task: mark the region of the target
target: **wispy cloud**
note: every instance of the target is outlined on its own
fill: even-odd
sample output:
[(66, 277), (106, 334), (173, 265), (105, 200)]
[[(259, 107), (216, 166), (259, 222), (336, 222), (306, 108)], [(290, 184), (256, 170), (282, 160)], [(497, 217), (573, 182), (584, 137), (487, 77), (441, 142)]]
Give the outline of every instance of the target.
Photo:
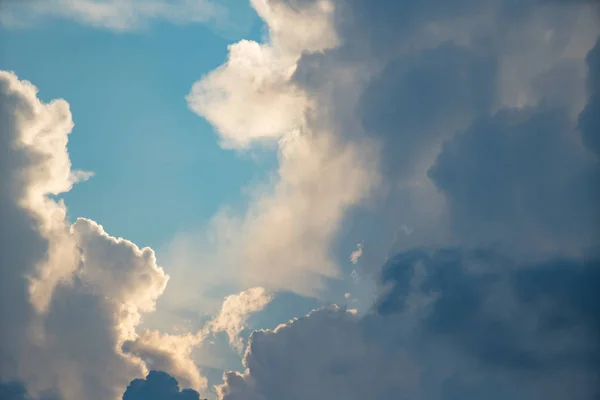
[(208, 0), (29, 0), (25, 1), (15, 0), (6, 0), (0, 8), (0, 24), (10, 28), (24, 28), (36, 26), (48, 19), (62, 19), (74, 21), (86, 25), (121, 32), (129, 32), (143, 29), (153, 23), (164, 21), (176, 24), (210, 23), (219, 28), (234, 28), (235, 23), (242, 24), (248, 21), (234, 20), (239, 13), (232, 14), (232, 9), (218, 1)]

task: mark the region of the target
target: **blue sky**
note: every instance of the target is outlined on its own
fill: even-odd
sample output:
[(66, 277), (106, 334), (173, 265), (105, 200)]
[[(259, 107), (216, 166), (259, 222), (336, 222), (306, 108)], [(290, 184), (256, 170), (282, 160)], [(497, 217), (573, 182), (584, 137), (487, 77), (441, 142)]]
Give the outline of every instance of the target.
[(599, 376), (600, 190), (600, 5), (594, 1), (424, 0), (8, 0), (0, 10), (0, 400), (283, 400), (398, 400), (596, 400), (600, 394)]
[[(168, 23), (157, 23), (139, 32), (120, 33), (94, 28), (75, 22), (61, 20), (48, 22), (39, 27), (17, 30), (2, 28), (1, 69), (17, 71), (20, 77), (37, 83), (40, 98), (46, 101), (62, 97), (70, 103), (75, 124), (69, 147), (74, 168), (93, 171), (95, 177), (62, 196), (68, 204), (71, 217), (85, 216), (100, 221), (114, 235), (129, 238), (143, 246), (160, 247), (178, 232), (195, 228), (205, 223), (222, 204), (243, 205), (242, 187), (261, 177), (274, 166), (270, 153), (241, 154), (221, 149), (210, 125), (187, 109), (185, 98), (193, 82), (222, 63), (227, 56), (227, 45), (239, 38), (225, 38), (203, 24), (180, 26)], [(255, 15), (251, 31), (244, 33), (244, 37), (259, 38), (263, 26)]]

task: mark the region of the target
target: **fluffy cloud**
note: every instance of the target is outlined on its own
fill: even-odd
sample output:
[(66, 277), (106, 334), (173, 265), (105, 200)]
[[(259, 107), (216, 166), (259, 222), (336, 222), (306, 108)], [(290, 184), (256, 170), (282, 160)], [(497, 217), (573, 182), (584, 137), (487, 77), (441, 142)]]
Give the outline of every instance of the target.
[(0, 246), (2, 250), (0, 324), (0, 375), (3, 380), (16, 379), (23, 381), (31, 395), (37, 397), (48, 390), (65, 400), (83, 398), (105, 400), (119, 397), (128, 381), (147, 370), (142, 360), (123, 353), (120, 348), (123, 341), (136, 339), (135, 327), (140, 323), (141, 313), (153, 310), (157, 298), (164, 291), (168, 278), (157, 264), (154, 252), (148, 248), (141, 249), (127, 240), (111, 237), (94, 221), (79, 218), (72, 226), (67, 222), (65, 204), (50, 197), (69, 190), (76, 181), (90, 175), (72, 170), (66, 146), (68, 135), (73, 125), (68, 105), (64, 100), (57, 100), (45, 105), (37, 99), (37, 90), (32, 84), (20, 80), (12, 73), (1, 71), (0, 76), (1, 164), (0, 216), (3, 222)]
[(247, 321), (250, 316), (262, 310), (271, 300), (271, 296), (263, 288), (257, 287), (226, 297), (217, 315), (206, 323), (201, 329), (194, 333), (172, 334), (148, 330), (124, 342), (122, 346), (125, 353), (141, 358), (149, 369), (160, 370), (170, 374), (185, 386), (202, 392), (208, 389), (208, 380), (202, 376), (196, 363), (198, 356), (194, 353), (202, 350), (203, 345), (210, 336), (222, 332), (226, 332), (230, 346), (240, 354), (244, 352), (244, 341), (241, 335), (247, 327)]
[[(225, 219), (232, 254), (242, 254), (234, 263), (252, 284), (306, 291), (306, 287), (318, 288), (319, 281), (300, 279), (308, 274), (338, 278), (338, 264), (333, 252), (342, 248), (345, 260), (358, 240), (365, 241), (360, 264), (376, 276), (384, 258), (400, 252), (384, 269), (382, 294), (375, 310), (363, 318), (336, 308), (322, 310), (271, 331), (255, 331), (245, 356), (245, 373), (227, 373), (219, 392), (222, 399), (386, 398), (437, 399), (472, 398), (575, 398), (586, 400), (597, 396), (597, 320), (594, 307), (598, 264), (596, 255), (598, 244), (596, 129), (596, 50), (598, 5), (588, 2), (465, 0), (448, 5), (445, 1), (333, 1), (322, 10), (317, 0), (268, 0), (253, 3), (269, 27), (270, 39), (253, 47), (268, 50), (269, 57), (244, 56), (243, 73), (227, 64), (195, 85), (188, 99), (190, 107), (213, 123), (227, 147), (246, 148), (256, 142), (277, 142), (281, 162), (274, 185), (259, 189), (247, 212), (239, 219)], [(328, 40), (313, 46), (296, 32), (303, 19), (288, 30), (292, 40), (284, 38), (286, 12), (327, 10)], [(327, 173), (333, 159), (345, 149), (353, 149), (335, 173)], [(280, 97), (285, 108), (264, 101)], [(456, 250), (408, 251), (417, 248), (444, 249), (450, 246)], [(269, 74), (269, 66), (285, 73)], [(276, 84), (256, 78), (274, 77)], [(232, 47), (231, 56), (243, 55)], [(242, 98), (251, 104), (244, 111)], [(310, 161), (323, 156), (323, 164)]]
[[(389, 253), (417, 246), (463, 245), (488, 246), (507, 236), (520, 247), (530, 247), (540, 253), (553, 246), (566, 254), (581, 251), (583, 241), (589, 242), (593, 223), (570, 229), (590, 215), (590, 193), (579, 193), (595, 176), (585, 173), (587, 161), (578, 159), (585, 150), (576, 140), (575, 119), (587, 100), (585, 56), (599, 32), (594, 16), (596, 4), (526, 1), (517, 5), (502, 0), (462, 1), (450, 8), (442, 1), (423, 2), (378, 0), (373, 2), (297, 0), (258, 0), (251, 3), (267, 25), (269, 35), (263, 43), (243, 41), (230, 46), (229, 61), (194, 84), (188, 98), (189, 107), (214, 125), (225, 148), (246, 149), (257, 143), (277, 143), (280, 163), (273, 182), (252, 192), (249, 209), (240, 214), (226, 212), (217, 222), (219, 232), (227, 231), (219, 245), (221, 257), (214, 262), (242, 272), (240, 279), (246, 285), (256, 285), (314, 295), (322, 288), (322, 278), (340, 277), (339, 258), (333, 251), (364, 239), (363, 267), (378, 268)], [(556, 207), (565, 207), (571, 188), (587, 212), (570, 205), (572, 217), (553, 218), (500, 227), (492, 221), (477, 221), (473, 211), (458, 215), (452, 192), (430, 171), (445, 143), (452, 141), (456, 133), (474, 129), (481, 119), (504, 115), (504, 109), (530, 107), (533, 114), (556, 108), (564, 118), (553, 128), (554, 146), (567, 144), (568, 154), (560, 155), (576, 171), (570, 182), (553, 188), (565, 196), (556, 199)], [(550, 244), (541, 232), (550, 225), (559, 238)], [(543, 197), (543, 187), (523, 181), (533, 196)], [(477, 207), (495, 207), (489, 195)], [(454, 230), (458, 225), (468, 232), (459, 239)], [(475, 223), (483, 232), (467, 231)], [(526, 149), (519, 150), (527, 162)], [(568, 242), (556, 244), (570, 234)], [(479, 155), (489, 163), (494, 158)]]
[(24, 2), (8, 0), (0, 11), (0, 23), (9, 26), (19, 26), (28, 25), (44, 17), (49, 17), (69, 19), (93, 26), (119, 31), (129, 31), (140, 27), (155, 20), (165, 20), (175, 23), (189, 23), (215, 21), (223, 20), (227, 13), (226, 9), (218, 4), (207, 0), (178, 0), (174, 1), (154, 0), (100, 0), (33, 0)]
[(157, 371), (151, 371), (145, 379), (136, 379), (130, 383), (123, 396), (123, 400), (200, 400), (198, 392), (188, 389), (180, 390), (177, 380), (163, 372)]
[(337, 40), (331, 23), (332, 5), (326, 0), (295, 8), (278, 1), (251, 0), (252, 5), (265, 22), (269, 30), (269, 38), (265, 43), (243, 40), (229, 46), (229, 55), (226, 63), (194, 84), (187, 98), (190, 108), (213, 124), (221, 136), (225, 147), (244, 148), (258, 140), (276, 140), (293, 131), (306, 129), (305, 115), (310, 107), (310, 101), (305, 92), (296, 86), (291, 79), (296, 68), (296, 63), (304, 51), (320, 51), (335, 45)]
[(596, 258), (583, 261), (565, 260), (532, 265), (518, 265), (504, 257), (485, 251), (467, 252), (455, 249), (430, 252), (414, 251), (397, 255), (386, 265), (382, 279), (382, 293), (373, 311), (362, 318), (340, 308), (325, 308), (271, 331), (255, 331), (245, 358), (246, 373), (228, 373), (220, 390), (222, 399), (318, 399), (409, 398), (413, 399), (504, 398), (592, 399), (600, 390), (595, 378), (599, 368), (597, 334), (599, 326), (597, 304), (599, 263)]
[(195, 83), (188, 97), (189, 107), (215, 125), (225, 147), (243, 149), (254, 143), (266, 141), (277, 144), (280, 165), (272, 184), (254, 191), (250, 199), (251, 203), (245, 213), (223, 212), (216, 221), (217, 231), (222, 239), (217, 246), (223, 249), (219, 264), (238, 271), (244, 286), (260, 285), (270, 289), (294, 290), (303, 294), (314, 294), (322, 285), (322, 277), (335, 277), (341, 272), (329, 253), (329, 249), (346, 209), (361, 202), (379, 181), (368, 141), (358, 142), (340, 142), (334, 132), (326, 126), (313, 126), (309, 117), (315, 112), (313, 96), (294, 82), (297, 62), (304, 52), (320, 52), (337, 45), (331, 2), (321, 1), (290, 5), (279, 1), (256, 1), (251, 3), (267, 24), (270, 37), (263, 43), (242, 41), (231, 46), (228, 62)]

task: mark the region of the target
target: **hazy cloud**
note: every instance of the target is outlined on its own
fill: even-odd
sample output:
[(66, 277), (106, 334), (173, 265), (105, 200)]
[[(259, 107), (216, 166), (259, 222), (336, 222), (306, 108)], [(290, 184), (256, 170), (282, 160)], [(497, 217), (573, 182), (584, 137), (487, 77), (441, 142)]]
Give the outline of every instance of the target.
[(157, 0), (39, 0), (19, 1), (9, 0), (3, 2), (3, 6), (0, 10), (0, 23), (9, 27), (19, 27), (28, 26), (46, 18), (52, 18), (67, 19), (93, 26), (119, 31), (129, 31), (138, 29), (154, 21), (165, 20), (169, 22), (181, 24), (204, 22), (219, 22), (227, 17), (227, 9), (218, 3), (207, 0), (177, 0), (173, 1)]

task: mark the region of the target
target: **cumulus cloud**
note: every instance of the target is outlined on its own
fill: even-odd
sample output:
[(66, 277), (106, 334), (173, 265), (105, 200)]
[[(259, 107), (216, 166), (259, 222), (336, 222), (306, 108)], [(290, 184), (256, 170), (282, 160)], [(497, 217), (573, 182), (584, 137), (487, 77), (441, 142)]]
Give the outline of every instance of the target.
[(220, 136), (224, 147), (244, 149), (255, 143), (269, 142), (278, 145), (279, 167), (273, 180), (265, 187), (256, 188), (250, 197), (250, 205), (244, 213), (224, 211), (216, 220), (216, 230), (225, 237), (217, 246), (225, 249), (219, 263), (239, 272), (240, 279), (246, 287), (258, 285), (271, 289), (293, 290), (303, 294), (315, 294), (322, 286), (322, 278), (338, 276), (340, 270), (328, 251), (346, 210), (362, 201), (379, 181), (373, 161), (369, 142), (340, 142), (334, 132), (326, 126), (314, 126), (309, 119), (314, 111), (314, 98), (294, 81), (298, 61), (304, 52), (321, 52), (338, 44), (334, 28), (332, 3), (326, 1), (302, 2), (292, 5), (285, 2), (256, 0), (251, 3), (268, 26), (269, 36), (263, 43), (243, 41), (230, 46), (228, 62), (195, 83), (187, 99), (190, 108), (213, 124)]
[(147, 330), (124, 342), (122, 346), (125, 353), (140, 358), (149, 369), (164, 371), (174, 377), (186, 387), (201, 391), (208, 390), (208, 380), (201, 373), (196, 363), (198, 359), (195, 351), (201, 351), (204, 344), (212, 335), (222, 332), (226, 333), (231, 347), (241, 355), (244, 350), (244, 341), (241, 334), (247, 327), (247, 321), (250, 316), (262, 310), (273, 298), (263, 288), (258, 287), (225, 297), (218, 313), (198, 331), (178, 334), (171, 334), (153, 330)]
[[(191, 108), (212, 122), (226, 147), (244, 149), (259, 141), (277, 143), (280, 163), (274, 184), (258, 189), (245, 215), (224, 219), (232, 254), (241, 254), (236, 263), (252, 284), (303, 291), (302, 273), (338, 278), (335, 251), (342, 249), (345, 260), (358, 239), (365, 241), (360, 263), (376, 277), (383, 260), (389, 257), (375, 310), (364, 317), (336, 308), (322, 310), (271, 331), (253, 332), (244, 361), (245, 373), (228, 372), (219, 393), (222, 399), (386, 398), (437, 399), (474, 398), (507, 398), (592, 399), (600, 393), (594, 379), (598, 373), (594, 284), (597, 273), (598, 224), (597, 201), (598, 163), (595, 157), (596, 55), (598, 5), (588, 2), (465, 0), (448, 5), (445, 1), (332, 1), (322, 10), (317, 0), (268, 0), (253, 3), (267, 24), (270, 36), (264, 43), (251, 45), (269, 57), (244, 57), (251, 69), (236, 70), (228, 63), (196, 83), (188, 99)], [(317, 45), (297, 33), (296, 25), (276, 24), (290, 12), (301, 13), (326, 12), (328, 39)], [(353, 149), (334, 174), (325, 173), (344, 149)], [(296, 108), (271, 106), (264, 99), (282, 99), (281, 104), (291, 105), (292, 92)], [(270, 73), (262, 61), (284, 73)], [(276, 78), (277, 83), (263, 81), (264, 75)], [(244, 113), (241, 99), (252, 103)], [(413, 249), (441, 249), (431, 253)]]
[[(552, 246), (567, 253), (581, 251), (582, 240), (589, 242), (593, 223), (570, 229), (590, 215), (590, 194), (577, 193), (579, 204), (585, 204), (587, 212), (569, 205), (573, 217), (540, 219), (523, 231), (525, 220), (517, 227), (476, 220), (473, 213), (463, 213), (460, 221), (450, 193), (434, 175), (432, 169), (444, 144), (483, 119), (503, 114), (505, 109), (559, 110), (564, 119), (554, 129), (555, 144), (570, 150), (561, 158), (573, 161), (569, 168), (586, 171), (586, 161), (577, 159), (584, 150), (577, 142), (574, 119), (587, 100), (585, 56), (600, 30), (592, 17), (597, 10), (594, 4), (526, 1), (514, 6), (503, 0), (464, 1), (450, 8), (442, 1), (421, 2), (380, 0), (363, 4), (357, 1), (259, 0), (250, 2), (266, 24), (268, 35), (262, 43), (244, 41), (231, 45), (227, 62), (195, 83), (187, 98), (190, 108), (215, 126), (223, 147), (242, 150), (261, 143), (276, 144), (280, 162), (272, 182), (254, 189), (248, 209), (240, 213), (224, 211), (215, 220), (220, 256), (208, 257), (207, 262), (241, 274), (227, 274), (245, 285), (290, 290), (313, 296), (321, 291), (323, 279), (340, 276), (337, 248), (364, 236), (365, 250), (361, 262), (367, 269), (377, 269), (390, 253), (415, 246), (466, 245), (466, 235), (474, 246), (495, 244), (501, 235), (522, 247), (540, 247), (539, 253)], [(554, 187), (556, 192), (581, 191), (594, 176), (575, 172), (571, 182)], [(551, 228), (562, 237), (550, 244), (539, 231), (563, 222), (568, 225)], [(462, 224), (467, 232), (459, 240), (453, 229)], [(467, 228), (476, 223), (487, 226), (481, 234)], [(533, 184), (529, 190), (541, 196), (543, 188)], [(570, 243), (556, 243), (571, 233)], [(480, 156), (490, 163), (494, 157)]]
[(197, 391), (186, 389), (180, 391), (178, 383), (176, 379), (165, 373), (160, 371), (151, 371), (145, 379), (137, 379), (131, 382), (123, 396), (123, 400), (201, 400)]
[[(279, 164), (271, 181), (251, 192), (249, 206), (240, 213), (223, 210), (213, 221), (216, 253), (207, 258), (237, 290), (261, 286), (226, 299), (217, 317), (197, 333), (174, 335), (152, 331), (135, 333), (143, 312), (152, 311), (168, 280), (151, 251), (106, 234), (100, 225), (82, 218), (69, 225), (64, 204), (50, 197), (69, 190), (84, 174), (72, 171), (65, 143), (73, 122), (64, 100), (42, 105), (31, 85), (6, 72), (0, 75), (2, 137), (0, 206), (3, 264), (0, 286), (0, 377), (24, 381), (34, 397), (51, 388), (66, 399), (116, 399), (128, 381), (152, 368), (163, 369), (185, 385), (200, 390), (208, 385), (193, 361), (193, 352), (210, 332), (226, 332), (233, 347), (242, 350), (247, 315), (266, 307), (269, 291), (285, 289), (312, 296), (340, 275), (336, 249), (342, 248), (344, 262), (359, 238), (365, 242), (359, 259), (366, 272), (376, 276), (384, 258), (400, 253), (384, 266), (379, 298), (372, 312), (361, 318), (352, 310), (329, 307), (274, 329), (253, 332), (244, 360), (245, 372), (228, 372), (218, 392), (222, 400), (397, 398), (401, 395), (411, 399), (502, 398), (592, 399), (598, 396), (597, 291), (598, 168), (596, 122), (598, 45), (590, 52), (600, 30), (593, 19), (598, 6), (590, 2), (463, 0), (450, 6), (444, 1), (391, 1), (252, 0), (251, 4), (266, 23), (268, 35), (262, 42), (242, 41), (230, 46), (227, 62), (195, 83), (187, 99), (191, 109), (212, 123), (224, 147), (243, 151), (263, 142), (276, 146)], [(162, 382), (178, 394), (177, 383), (162, 374)], [(141, 389), (153, 386), (145, 380), (132, 385)], [(185, 270), (177, 278), (195, 282)]]
[(53, 18), (68, 19), (94, 26), (119, 31), (128, 31), (137, 29), (153, 21), (162, 20), (180, 24), (215, 21), (223, 20), (227, 15), (227, 10), (217, 3), (207, 0), (178, 0), (174, 1), (156, 0), (99, 0), (47, 0), (15, 1), (9, 0), (4, 2), (0, 12), (0, 23), (9, 27), (27, 26), (47, 17)]
[(69, 190), (79, 177), (88, 175), (72, 171), (67, 148), (67, 138), (73, 126), (68, 104), (61, 99), (45, 104), (38, 100), (36, 88), (28, 82), (19, 80), (13, 73), (0, 71), (1, 164), (0, 216), (3, 222), (0, 246), (2, 250), (0, 324), (0, 375), (3, 380), (19, 380), (25, 383), (30, 394), (37, 397), (49, 390), (64, 400), (83, 398), (105, 400), (119, 397), (128, 381), (147, 370), (143, 361), (121, 351), (121, 343), (137, 338), (135, 330), (141, 319), (141, 313), (154, 310), (156, 298), (164, 291), (168, 278), (157, 264), (154, 252), (148, 248), (141, 249), (128, 240), (111, 237), (94, 221), (80, 218), (71, 226), (67, 220), (65, 204), (50, 197)]
[[(336, 307), (323, 309), (271, 331), (254, 331), (244, 362), (246, 373), (228, 373), (220, 390), (221, 399), (323, 399), (340, 398), (349, 399), (406, 397), (411, 399), (504, 398), (592, 399), (600, 390), (595, 378), (598, 371), (597, 317), (598, 261), (594, 258), (583, 261), (563, 260), (533, 265), (518, 265), (502, 256), (484, 251), (468, 252), (457, 249), (444, 249), (432, 252), (414, 251), (397, 255), (384, 268), (380, 297), (373, 311), (361, 318)], [(428, 300), (415, 306), (417, 297)]]
[(291, 79), (296, 68), (296, 62), (304, 51), (319, 51), (336, 45), (336, 37), (330, 20), (332, 11), (331, 4), (326, 0), (296, 8), (277, 1), (251, 0), (252, 5), (265, 22), (269, 30), (268, 40), (263, 43), (246, 40), (230, 45), (228, 59), (226, 63), (194, 84), (187, 99), (191, 109), (208, 120), (222, 137), (224, 147), (246, 148), (254, 141), (276, 140), (291, 132), (305, 129), (305, 114), (310, 106), (310, 101), (305, 92), (296, 86)]

